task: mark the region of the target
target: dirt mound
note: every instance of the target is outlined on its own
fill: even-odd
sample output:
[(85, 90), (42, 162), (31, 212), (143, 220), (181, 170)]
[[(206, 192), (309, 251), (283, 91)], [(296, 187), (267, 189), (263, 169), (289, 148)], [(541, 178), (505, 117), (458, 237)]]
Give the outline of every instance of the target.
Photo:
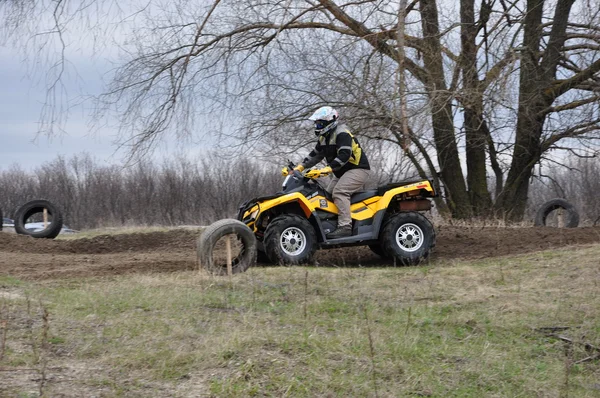
[[(515, 228), (436, 226), (437, 243), (432, 256), (432, 260), (441, 259), (477, 259), (525, 253), (562, 247), (572, 245), (600, 243), (600, 228), (580, 228), (562, 229), (546, 227)], [(382, 263), (381, 258), (373, 253), (367, 247), (351, 247), (342, 249), (331, 250), (318, 252), (317, 259), (323, 265), (345, 264), (378, 265)]]
[(68, 240), (59, 240), (35, 239), (25, 235), (9, 234), (0, 234), (0, 252), (54, 254), (66, 254), (70, 253), (85, 254), (94, 254), (132, 252), (141, 252), (171, 249), (188, 249), (192, 250), (195, 246), (195, 241), (200, 233), (196, 231), (179, 229), (177, 230), (139, 233), (104, 235), (88, 238)]
[[(199, 231), (179, 229), (170, 231), (108, 235), (70, 240), (47, 240), (7, 233), (0, 233), (0, 275), (9, 275), (26, 279), (36, 279), (114, 275), (136, 272), (168, 272), (196, 268), (195, 246)], [(437, 226), (437, 244), (432, 259), (467, 259), (484, 258), (537, 251), (577, 244), (600, 243), (600, 228), (557, 229), (553, 228), (514, 228)], [(340, 249), (322, 250), (317, 252), (316, 261), (323, 266), (384, 266), (389, 264), (365, 247), (353, 247)]]
[(596, 243), (600, 242), (600, 228), (575, 228), (563, 229), (547, 227), (512, 228), (482, 227), (472, 227), (468, 228), (462, 227), (441, 226), (436, 228), (437, 232), (437, 241), (436, 252), (438, 257), (445, 258), (483, 258), (545, 250), (571, 245)]

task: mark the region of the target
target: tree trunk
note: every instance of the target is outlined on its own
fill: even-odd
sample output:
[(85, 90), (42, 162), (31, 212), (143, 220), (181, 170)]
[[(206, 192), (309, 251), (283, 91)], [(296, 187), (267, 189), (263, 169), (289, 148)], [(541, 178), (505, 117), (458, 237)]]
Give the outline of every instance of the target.
[(541, 96), (541, 78), (539, 68), (539, 49), (542, 29), (541, 24), (544, 0), (527, 0), (527, 11), (524, 22), (523, 50), (520, 64), (519, 100), (515, 143), (511, 165), (504, 188), (497, 202), (497, 206), (508, 219), (514, 221), (520, 221), (523, 217), (527, 199), (529, 181), (534, 166), (539, 156), (539, 148), (543, 122), (536, 117)]
[(527, 202), (529, 183), (534, 166), (540, 159), (542, 155), (542, 134), (546, 115), (543, 111), (553, 103), (555, 97), (543, 94), (553, 85), (560, 56), (566, 37), (566, 30), (569, 13), (575, 0), (559, 0), (557, 3), (551, 32), (547, 47), (543, 54), (540, 63), (540, 42), (542, 34), (542, 21), (544, 0), (527, 0), (527, 11), (524, 22), (524, 49), (521, 59), (519, 101), (515, 144), (511, 166), (504, 189), (498, 199), (496, 207), (511, 221), (522, 221)]
[(455, 137), (452, 110), (452, 96), (447, 89), (444, 74), (438, 22), (438, 13), (435, 0), (421, 0), (421, 19), (424, 41), (424, 49), (423, 58), (425, 69), (429, 72), (425, 84), (429, 96), (432, 115), (432, 124), (440, 169), (441, 178), (445, 186), (448, 206), (454, 218), (467, 218), (472, 215), (470, 203), (458, 154), (458, 149)]
[(543, 128), (543, 119), (535, 118), (533, 114), (532, 105), (529, 111), (520, 109), (517, 123), (516, 134), (516, 142), (510, 169), (508, 174), (506, 183), (497, 203), (498, 207), (508, 220), (515, 221), (521, 221), (524, 215), (527, 202), (529, 183), (532, 174), (533, 168), (539, 160), (541, 155), (540, 146), (540, 139)]
[(503, 189), (504, 185), (504, 173), (502, 169), (498, 160), (498, 156), (495, 145), (488, 127), (486, 122), (484, 119), (483, 123), (483, 127), (487, 138), (488, 151), (490, 159), (490, 164), (495, 176), (495, 192), (494, 199), (497, 199)]
[(461, 44), (462, 48), (461, 61), (461, 66), (463, 78), (463, 88), (461, 100), (464, 110), (464, 123), (466, 147), (467, 180), (470, 200), (474, 216), (482, 216), (487, 215), (491, 207), (491, 198), (487, 184), (486, 159), (485, 150), (487, 142), (487, 134), (483, 117), (483, 96), (479, 87), (479, 79), (477, 73), (477, 48), (475, 42), (478, 30), (474, 17), (474, 0), (461, 0), (460, 5), (461, 29)]

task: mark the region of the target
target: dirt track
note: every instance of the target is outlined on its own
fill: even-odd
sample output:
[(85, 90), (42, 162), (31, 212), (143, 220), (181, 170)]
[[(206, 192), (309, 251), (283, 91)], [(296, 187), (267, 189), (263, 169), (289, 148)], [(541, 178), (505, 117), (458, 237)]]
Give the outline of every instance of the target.
[[(69, 277), (85, 277), (115, 275), (137, 272), (170, 272), (180, 270), (190, 270), (195, 268), (195, 243), (198, 232), (183, 229), (164, 232), (121, 234), (69, 240), (46, 240), (0, 232), (0, 275), (9, 275), (24, 279), (45, 279)], [(437, 245), (432, 259), (482, 258), (529, 252), (577, 244), (600, 243), (600, 228), (557, 229), (553, 228), (497, 228), (493, 227), (473, 228), (442, 226), (437, 228)], [(387, 264), (365, 247), (349, 248), (317, 251), (316, 259), (319, 265), (374, 266)]]

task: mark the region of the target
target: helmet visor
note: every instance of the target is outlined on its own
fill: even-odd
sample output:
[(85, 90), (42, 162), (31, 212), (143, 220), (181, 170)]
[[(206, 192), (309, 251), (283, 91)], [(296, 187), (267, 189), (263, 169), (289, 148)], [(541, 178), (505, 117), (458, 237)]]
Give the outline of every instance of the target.
[(324, 129), (331, 121), (321, 120), (316, 120), (315, 123), (315, 129), (319, 131)]

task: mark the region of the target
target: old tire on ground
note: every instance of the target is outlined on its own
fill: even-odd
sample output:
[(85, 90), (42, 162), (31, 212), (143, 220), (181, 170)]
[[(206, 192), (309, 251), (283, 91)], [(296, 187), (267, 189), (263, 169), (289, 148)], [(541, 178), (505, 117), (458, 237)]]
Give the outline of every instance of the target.
[(555, 210), (562, 208), (566, 211), (566, 216), (565, 220), (564, 227), (569, 228), (574, 228), (578, 226), (579, 222), (579, 215), (575, 207), (564, 199), (557, 198), (548, 201), (543, 204), (538, 210), (535, 217), (534, 224), (536, 226), (546, 226), (546, 220), (549, 214)]
[[(43, 238), (54, 239), (60, 232), (63, 225), (63, 220), (61, 211), (52, 202), (45, 200), (33, 200), (22, 205), (16, 212), (14, 220), (14, 227), (17, 234), (29, 235), (35, 238)], [(42, 213), (45, 208), (48, 214), (51, 218), (51, 221), (44, 230), (33, 232), (26, 229), (25, 225), (28, 219), (35, 214)]]
[(252, 230), (239, 220), (233, 219), (223, 219), (212, 224), (205, 229), (197, 240), (197, 256), (200, 266), (212, 274), (223, 275), (227, 275), (227, 260), (218, 261), (213, 257), (215, 246), (220, 239), (227, 235), (234, 234), (238, 243), (242, 245), (240, 251), (232, 260), (232, 274), (244, 272), (251, 266), (256, 264), (257, 250), (256, 239)]
[(317, 239), (313, 226), (306, 219), (296, 215), (282, 215), (272, 220), (267, 227), (265, 232), (263, 244), (267, 255), (273, 264), (292, 265), (311, 262), (315, 251)]
[(416, 212), (404, 212), (392, 215), (386, 223), (380, 236), (380, 241), (384, 252), (398, 263), (404, 265), (416, 265), (428, 257), (432, 248), (435, 246), (435, 231), (430, 221), (424, 216)]

